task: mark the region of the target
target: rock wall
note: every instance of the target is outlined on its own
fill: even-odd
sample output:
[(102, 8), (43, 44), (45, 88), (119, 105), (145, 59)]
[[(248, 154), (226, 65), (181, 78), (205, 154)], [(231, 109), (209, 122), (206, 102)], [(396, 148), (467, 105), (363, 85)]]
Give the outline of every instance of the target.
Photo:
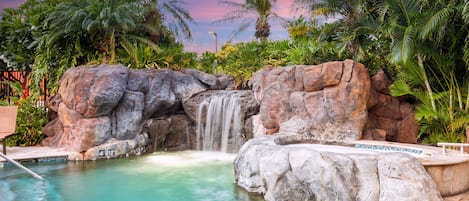
[(422, 165), (414, 158), (407, 154), (401, 153), (384, 153), (360, 150), (350, 147), (314, 144), (278, 145), (274, 142), (281, 136), (267, 136), (249, 140), (239, 152), (234, 163), (236, 183), (248, 191), (263, 194), (266, 201), (283, 200), (302, 200), (385, 201), (413, 201), (417, 200), (438, 201), (443, 200), (434, 183)]
[(412, 104), (406, 102), (403, 97), (394, 97), (389, 94), (389, 88), (392, 82), (382, 70), (370, 79), (364, 65), (350, 60), (341, 62), (328, 62), (323, 64), (310, 66), (292, 66), (270, 69), (264, 69), (256, 73), (251, 81), (252, 86), (256, 99), (261, 106), (258, 117), (260, 125), (252, 125), (265, 134), (281, 134), (302, 135), (283, 139), (281, 141), (288, 144), (288, 140), (294, 140), (344, 141), (361, 139), (394, 141), (408, 143), (417, 143), (418, 126)]
[[(59, 115), (45, 127), (44, 132), (48, 136), (43, 145), (67, 148), (78, 153), (76, 159), (91, 159), (141, 153), (146, 151), (195, 149), (195, 132), (196, 110), (201, 101), (206, 98), (219, 95), (226, 92), (219, 90), (233, 87), (233, 79), (228, 76), (214, 76), (191, 69), (184, 69), (179, 71), (148, 69), (142, 70), (133, 70), (120, 65), (96, 65), (73, 68), (66, 72), (61, 80), (58, 93), (49, 103), (49, 109)], [(253, 91), (235, 91), (241, 98), (243, 128), (236, 141), (240, 145), (255, 135), (279, 133), (295, 135), (278, 141), (284, 144), (306, 140), (343, 141), (361, 139), (387, 140), (416, 143), (417, 125), (411, 105), (399, 98), (389, 96), (390, 81), (382, 71), (370, 79), (364, 65), (350, 60), (337, 62), (330, 62), (313, 66), (293, 66), (262, 70), (256, 73), (251, 81)], [(113, 147), (107, 146), (112, 142)]]
[(311, 66), (294, 66), (262, 70), (256, 73), (251, 81), (252, 86), (256, 99), (260, 104), (260, 120), (267, 134), (279, 133), (289, 133), (295, 135), (302, 135), (307, 138), (330, 141), (355, 140), (360, 139), (367, 120), (367, 104), (370, 92), (370, 78), (364, 65), (350, 60), (345, 61), (329, 62), (323, 64)]
[[(59, 91), (50, 103), (49, 107), (50, 111), (56, 112), (58, 117), (45, 126), (44, 133), (48, 136), (42, 144), (55, 147), (63, 147), (78, 154), (71, 158), (82, 160), (114, 157), (131, 154), (137, 154), (158, 149), (167, 150), (178, 150), (192, 148), (190, 139), (194, 134), (194, 122), (186, 114), (182, 104), (196, 95), (208, 90), (217, 90), (231, 88), (233, 84), (233, 79), (226, 76), (214, 76), (191, 69), (185, 69), (180, 71), (148, 69), (142, 70), (129, 69), (121, 65), (95, 65), (93, 66), (83, 66), (71, 69), (65, 72), (59, 84)], [(245, 97), (249, 99), (249, 92)]]
[(368, 120), (363, 132), (363, 139), (371, 140), (392, 141), (407, 143), (417, 143), (418, 129), (418, 124), (415, 118), (415, 114), (413, 106), (402, 97), (394, 97), (389, 94), (389, 88), (392, 82), (385, 73), (385, 72), (381, 70), (371, 78), (371, 95), (368, 104)]

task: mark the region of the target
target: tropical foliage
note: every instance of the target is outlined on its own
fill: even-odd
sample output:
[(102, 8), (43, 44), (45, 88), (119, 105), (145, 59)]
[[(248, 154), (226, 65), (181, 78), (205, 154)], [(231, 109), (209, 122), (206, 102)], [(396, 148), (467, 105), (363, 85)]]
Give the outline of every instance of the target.
[(334, 43), (324, 42), (320, 43), (315, 40), (311, 40), (299, 38), (295, 40), (271, 41), (251, 42), (234, 44), (225, 44), (220, 51), (215, 54), (206, 52), (202, 56), (198, 68), (203, 71), (211, 73), (216, 73), (229, 74), (234, 76), (236, 81), (237, 88), (243, 88), (247, 87), (247, 82), (251, 77), (253, 73), (263, 68), (300, 64), (318, 64), (327, 61), (345, 59), (338, 55)]
[(38, 144), (45, 138), (43, 131), (44, 126), (47, 124), (48, 120), (47, 112), (45, 108), (41, 106), (36, 105), (38, 100), (39, 100), (37, 96), (28, 96), (30, 97), (20, 99), (18, 102), (18, 112), (17, 119), (16, 134), (10, 137), (6, 140), (7, 145), (12, 146), (30, 146)]
[[(468, 38), (469, 8), (466, 1), (443, 0), (434, 2), (423, 0), (347, 0), (343, 1), (333, 0), (316, 1), (312, 0), (296, 0), (297, 5), (309, 11), (309, 16), (313, 19), (318, 16), (335, 17), (335, 22), (331, 24), (336, 32), (327, 40), (337, 43), (337, 52), (364, 63), (370, 67), (385, 67), (397, 80), (391, 90), (393, 95), (400, 96), (406, 95), (417, 100), (416, 117), (420, 125), (421, 138), (427, 143), (434, 144), (438, 141), (446, 141), (461, 142), (465, 140), (464, 132), (469, 125), (468, 110), (469, 84), (466, 79), (469, 61), (469, 42)], [(295, 23), (291, 23), (290, 30), (291, 35), (295, 27), (305, 28), (304, 18)], [(323, 34), (319, 33), (311, 34), (313, 39), (322, 41)]]
[(53, 93), (57, 88), (57, 83), (61, 76), (68, 68), (91, 63), (123, 63), (131, 67), (140, 68), (145, 66), (149, 63), (157, 63), (157, 61), (142, 61), (142, 57), (151, 54), (160, 54), (163, 47), (175, 46), (176, 51), (181, 54), (182, 50), (174, 38), (179, 37), (190, 39), (192, 35), (189, 29), (189, 24), (194, 22), (188, 11), (183, 8), (183, 1), (177, 0), (82, 0), (29, 0), (17, 9), (5, 9), (0, 24), (0, 59), (3, 63), (2, 67), (9, 67), (21, 70), (31, 68), (33, 72), (33, 80), (37, 87), (42, 79), (47, 77), (49, 81), (48, 86)]
[(13, 95), (4, 99), (5, 100), (0, 100), (0, 106), (18, 105), (18, 109), (16, 129), (16, 134), (10, 137), (6, 140), (7, 145), (12, 146), (28, 146), (35, 145), (41, 142), (45, 136), (43, 133), (43, 127), (47, 124), (48, 120), (47, 112), (45, 108), (41, 106), (37, 106), (38, 99), (37, 95), (25, 97), (21, 94), (23, 93), (21, 85), (19, 82), (5, 82), (13, 91)]

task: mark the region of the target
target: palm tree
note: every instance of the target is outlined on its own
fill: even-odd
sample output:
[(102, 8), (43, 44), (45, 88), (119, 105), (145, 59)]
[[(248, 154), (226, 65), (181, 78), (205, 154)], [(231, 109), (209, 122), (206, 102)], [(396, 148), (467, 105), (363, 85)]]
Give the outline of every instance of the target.
[(244, 3), (239, 3), (231, 1), (222, 1), (222, 3), (237, 9), (226, 14), (223, 18), (217, 21), (233, 21), (242, 19), (240, 27), (234, 32), (234, 36), (238, 35), (240, 32), (245, 31), (248, 27), (252, 25), (252, 20), (247, 17), (249, 14), (253, 14), (256, 16), (255, 33), (255, 38), (263, 40), (267, 39), (270, 34), (270, 26), (269, 21), (272, 17), (279, 18), (276, 13), (272, 12), (272, 8), (276, 1), (277, 0), (245, 0)]
[(46, 39), (45, 45), (51, 47), (56, 46), (60, 47), (62, 42), (69, 42), (73, 41), (81, 45), (85, 44), (89, 44), (101, 55), (102, 63), (113, 63), (116, 59), (116, 48), (123, 47), (127, 49), (139, 43), (141, 43), (157, 49), (157, 45), (143, 35), (142, 32), (146, 31), (152, 33), (155, 29), (150, 28), (143, 20), (143, 14), (140, 10), (140, 7), (135, 3), (117, 3), (111, 0), (100, 1), (96, 0), (86, 0), (84, 1), (72, 1), (59, 4), (54, 12), (50, 14), (47, 22), (49, 24), (49, 31)]
[[(468, 25), (469, 13), (465, 1), (446, 0), (435, 2), (407, 0), (389, 0), (383, 2), (381, 9), (385, 28), (393, 42), (390, 57), (391, 62), (401, 67), (402, 71), (400, 78), (392, 87), (392, 95), (412, 95), (420, 102), (416, 107), (416, 117), (421, 126), (420, 133), (429, 134), (431, 143), (438, 141), (448, 141), (461, 142), (464, 138), (465, 127), (469, 125), (469, 119), (467, 113), (469, 106), (469, 88), (460, 87), (469, 85), (465, 78), (467, 74), (467, 67), (469, 63), (469, 52), (467, 48), (469, 35)], [(466, 102), (464, 103), (464, 91), (466, 91)]]
[(413, 85), (421, 83), (426, 90), (431, 108), (436, 113), (437, 107), (432, 86), (431, 79), (428, 72), (432, 73), (439, 72), (445, 73), (444, 67), (454, 66), (448, 58), (453, 57), (446, 53), (453, 52), (455, 50), (445, 51), (448, 47), (454, 47), (455, 44), (450, 44), (451, 41), (445, 39), (448, 32), (444, 30), (453, 30), (457, 34), (455, 27), (448, 26), (454, 19), (456, 11), (453, 4), (440, 3), (432, 4), (424, 0), (388, 0), (383, 2), (379, 8), (385, 29), (392, 41), (390, 56), (390, 61), (394, 64), (400, 66), (405, 74), (403, 74)]
[(370, 2), (363, 0), (324, 0), (320, 1), (316, 0), (295, 0), (294, 3), (296, 10), (302, 9), (308, 12), (312, 18), (322, 16), (335, 19), (337, 24), (341, 24), (337, 28), (336, 33), (337, 31), (336, 37), (339, 42), (338, 45), (339, 53), (346, 53), (352, 56), (357, 60), (361, 60), (364, 59), (366, 53), (364, 47), (369, 39), (378, 29), (378, 24), (372, 13), (373, 5), (372, 1)]
[(152, 41), (158, 44), (166, 41), (174, 36), (182, 36), (186, 39), (192, 39), (192, 34), (188, 24), (195, 23), (194, 19), (190, 15), (189, 11), (187, 11), (184, 7), (185, 2), (181, 0), (136, 0), (143, 8), (145, 23), (149, 25), (156, 30), (151, 32)]

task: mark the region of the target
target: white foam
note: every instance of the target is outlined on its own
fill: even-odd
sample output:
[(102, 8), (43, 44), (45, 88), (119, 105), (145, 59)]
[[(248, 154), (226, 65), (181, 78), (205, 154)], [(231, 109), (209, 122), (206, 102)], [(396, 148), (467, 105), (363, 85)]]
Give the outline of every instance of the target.
[(199, 165), (203, 165), (212, 162), (222, 162), (229, 163), (233, 162), (236, 155), (227, 153), (218, 152), (196, 151), (181, 151), (183, 152), (165, 153), (161, 152), (157, 152), (146, 158), (146, 162), (147, 162), (161, 166), (174, 166), (178, 167), (182, 166)]

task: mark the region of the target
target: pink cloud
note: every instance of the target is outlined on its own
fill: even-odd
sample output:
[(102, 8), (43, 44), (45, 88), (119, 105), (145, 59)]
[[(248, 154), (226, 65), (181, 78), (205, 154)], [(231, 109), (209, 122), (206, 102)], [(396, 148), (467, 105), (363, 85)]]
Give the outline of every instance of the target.
[[(192, 17), (197, 21), (215, 21), (220, 19), (229, 12), (234, 10), (235, 8), (231, 7), (228, 5), (220, 3), (222, 0), (205, 0), (203, 1), (192, 1), (187, 4), (189, 10)], [(290, 0), (278, 0), (276, 4), (273, 9), (278, 15), (282, 17), (287, 18), (291, 17), (291, 7), (294, 1)], [(231, 0), (234, 2), (243, 3), (245, 0)]]
[[(192, 51), (200, 53), (206, 51), (214, 51), (214, 42), (212, 36), (207, 33), (210, 31), (214, 31), (218, 33), (219, 47), (225, 42), (230, 40), (232, 31), (239, 27), (239, 22), (212, 23), (220, 19), (229, 12), (234, 10), (234, 8), (220, 3), (223, 0), (185, 0), (186, 3), (184, 7), (188, 10), (197, 23), (197, 24), (190, 26), (194, 37), (192, 41), (183, 41), (185, 45), (186, 50)], [(286, 18), (292, 18), (291, 6), (294, 0), (278, 0), (273, 9), (280, 16)], [(271, 39), (277, 40), (280, 39), (284, 39), (288, 37), (280, 22), (273, 22), (271, 29)], [(250, 41), (255, 39), (253, 35), (254, 28), (252, 25), (246, 32), (236, 39), (232, 40), (233, 43), (245, 41)], [(0, 9), (10, 7), (15, 8), (22, 4), (25, 0), (0, 0)], [(236, 2), (242, 3), (246, 0), (229, 0)], [(253, 17), (253, 22), (256, 22)]]
[(221, 19), (224, 15), (232, 10), (233, 9), (228, 6), (223, 4), (218, 3), (221, 1), (217, 0), (206, 0), (202, 1), (191, 1), (191, 2), (186, 5), (188, 5), (188, 9), (192, 17), (197, 21), (215, 21)]
[(5, 8), (16, 8), (20, 6), (23, 2), (25, 0), (1, 0), (0, 5), (0, 10), (3, 10)]
[(286, 18), (290, 18), (292, 13), (291, 10), (291, 9), (293, 2), (292, 0), (278, 0), (276, 6), (275, 4), (274, 11), (280, 16)]

